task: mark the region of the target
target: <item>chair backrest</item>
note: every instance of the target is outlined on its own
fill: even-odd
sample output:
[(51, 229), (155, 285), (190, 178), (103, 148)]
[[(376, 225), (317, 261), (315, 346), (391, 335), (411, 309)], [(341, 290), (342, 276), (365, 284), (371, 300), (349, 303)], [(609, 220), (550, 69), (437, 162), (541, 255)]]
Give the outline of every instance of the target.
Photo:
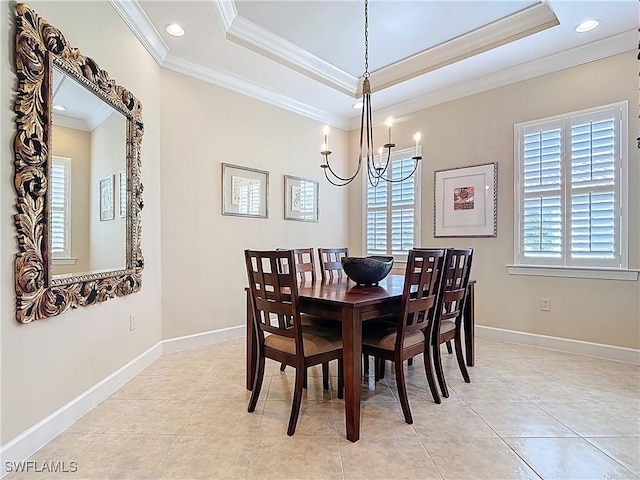
[(401, 306), (400, 320), (398, 324), (398, 333), (396, 337), (396, 349), (401, 348), (407, 334), (420, 330), (424, 331), (426, 340), (431, 338), (433, 327), (433, 320), (439, 292), (442, 284), (442, 278), (444, 269), (445, 249), (411, 249), (408, 254)]
[(438, 323), (443, 320), (454, 320), (458, 329), (462, 320), (462, 314), (468, 286), (473, 256), (473, 249), (460, 249), (448, 248), (446, 252), (441, 292), (439, 299), (439, 305), (437, 310), (440, 314), (438, 319)]
[(335, 278), (342, 279), (344, 274), (341, 258), (349, 256), (348, 248), (318, 248), (318, 253), (322, 280), (332, 280)]
[(295, 268), (299, 278), (300, 282), (304, 283), (309, 281), (314, 282), (316, 281), (316, 277), (314, 253), (313, 248), (302, 248), (298, 249), (294, 249), (293, 251), (295, 259)]
[(303, 352), (302, 332), (300, 320), (297, 281), (295, 271), (292, 267), (295, 263), (294, 254), (292, 250), (259, 251), (245, 250), (245, 258), (253, 312), (255, 328), (261, 349), (264, 345), (264, 333), (268, 333), (285, 337), (294, 338), (296, 345), (296, 352)]

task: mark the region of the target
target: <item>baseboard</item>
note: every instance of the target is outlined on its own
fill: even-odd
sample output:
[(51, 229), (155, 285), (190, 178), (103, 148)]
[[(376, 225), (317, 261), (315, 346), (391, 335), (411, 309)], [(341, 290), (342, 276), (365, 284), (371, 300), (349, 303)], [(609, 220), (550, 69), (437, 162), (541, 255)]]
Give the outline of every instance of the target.
[(231, 327), (222, 329), (169, 339), (162, 341), (162, 353), (170, 353), (193, 348), (210, 345), (232, 339), (244, 337), (246, 330), (246, 325)]
[(486, 326), (476, 325), (475, 330), (476, 335), (480, 337), (561, 351), (629, 363), (640, 364), (640, 350), (629, 348), (570, 339), (516, 331)]
[(8, 473), (7, 465), (24, 460), (48, 443), (105, 399), (116, 391), (165, 353), (169, 353), (192, 348), (209, 345), (244, 336), (247, 327), (243, 326), (233, 327), (165, 340), (159, 342), (118, 370), (71, 401), (0, 448), (0, 478)]
[(108, 397), (160, 357), (162, 351), (161, 344), (158, 343), (83, 393), (0, 448), (0, 478), (8, 472), (7, 466), (26, 459), (53, 439)]

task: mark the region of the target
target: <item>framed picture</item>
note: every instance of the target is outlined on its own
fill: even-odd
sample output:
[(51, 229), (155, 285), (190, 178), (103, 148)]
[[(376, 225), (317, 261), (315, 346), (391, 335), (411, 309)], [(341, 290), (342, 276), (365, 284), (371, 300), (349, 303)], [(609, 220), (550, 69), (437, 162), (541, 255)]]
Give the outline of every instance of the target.
[(319, 222), (319, 183), (311, 180), (285, 175), (284, 180), (285, 199), (284, 204), (284, 216), (285, 220), (291, 220), (313, 222)]
[(100, 221), (114, 220), (114, 174), (100, 180)]
[(434, 237), (497, 237), (497, 163), (485, 164), (452, 169), (435, 171)]
[(268, 190), (269, 172), (240, 166), (222, 163), (222, 215), (239, 216), (261, 218), (268, 218)]
[(122, 218), (126, 217), (127, 207), (127, 178), (125, 169), (119, 172), (119, 216)]

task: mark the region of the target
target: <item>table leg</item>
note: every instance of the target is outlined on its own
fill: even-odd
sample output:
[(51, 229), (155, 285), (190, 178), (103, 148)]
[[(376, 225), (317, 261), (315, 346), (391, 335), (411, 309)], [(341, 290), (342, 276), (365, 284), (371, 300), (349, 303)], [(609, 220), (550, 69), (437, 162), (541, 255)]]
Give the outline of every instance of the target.
[(464, 329), (465, 347), (466, 362), (468, 366), (474, 366), (475, 360), (474, 338), (475, 336), (475, 320), (474, 316), (475, 312), (475, 307), (474, 290), (475, 282), (470, 282), (467, 289), (467, 298), (465, 302), (463, 319), (464, 321), (463, 325)]
[(362, 336), (360, 313), (358, 309), (343, 307), (342, 314), (343, 360), (343, 368), (345, 395), (346, 436), (348, 440), (355, 442), (359, 439), (360, 431), (360, 415)]
[(249, 289), (246, 289), (246, 390), (252, 390), (254, 381), (257, 355), (257, 338), (254, 330), (253, 313), (251, 302), (251, 293)]

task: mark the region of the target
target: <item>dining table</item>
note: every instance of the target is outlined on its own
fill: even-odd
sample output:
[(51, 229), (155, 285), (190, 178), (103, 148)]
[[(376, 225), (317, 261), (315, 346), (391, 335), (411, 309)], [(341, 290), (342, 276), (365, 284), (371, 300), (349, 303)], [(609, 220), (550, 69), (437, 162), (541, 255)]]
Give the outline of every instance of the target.
[[(362, 345), (362, 323), (371, 320), (393, 314), (399, 314), (404, 282), (404, 275), (391, 274), (373, 286), (360, 286), (345, 278), (332, 281), (303, 282), (298, 285), (300, 312), (341, 321), (342, 327), (344, 394), (346, 425), (346, 438), (354, 443), (360, 439), (360, 424)], [(247, 327), (246, 344), (246, 388), (251, 391), (255, 375), (257, 354), (257, 341), (252, 312), (250, 290), (246, 288)], [(467, 365), (474, 366), (474, 300), (475, 281), (470, 279), (463, 314), (463, 324), (465, 344), (465, 357)]]

